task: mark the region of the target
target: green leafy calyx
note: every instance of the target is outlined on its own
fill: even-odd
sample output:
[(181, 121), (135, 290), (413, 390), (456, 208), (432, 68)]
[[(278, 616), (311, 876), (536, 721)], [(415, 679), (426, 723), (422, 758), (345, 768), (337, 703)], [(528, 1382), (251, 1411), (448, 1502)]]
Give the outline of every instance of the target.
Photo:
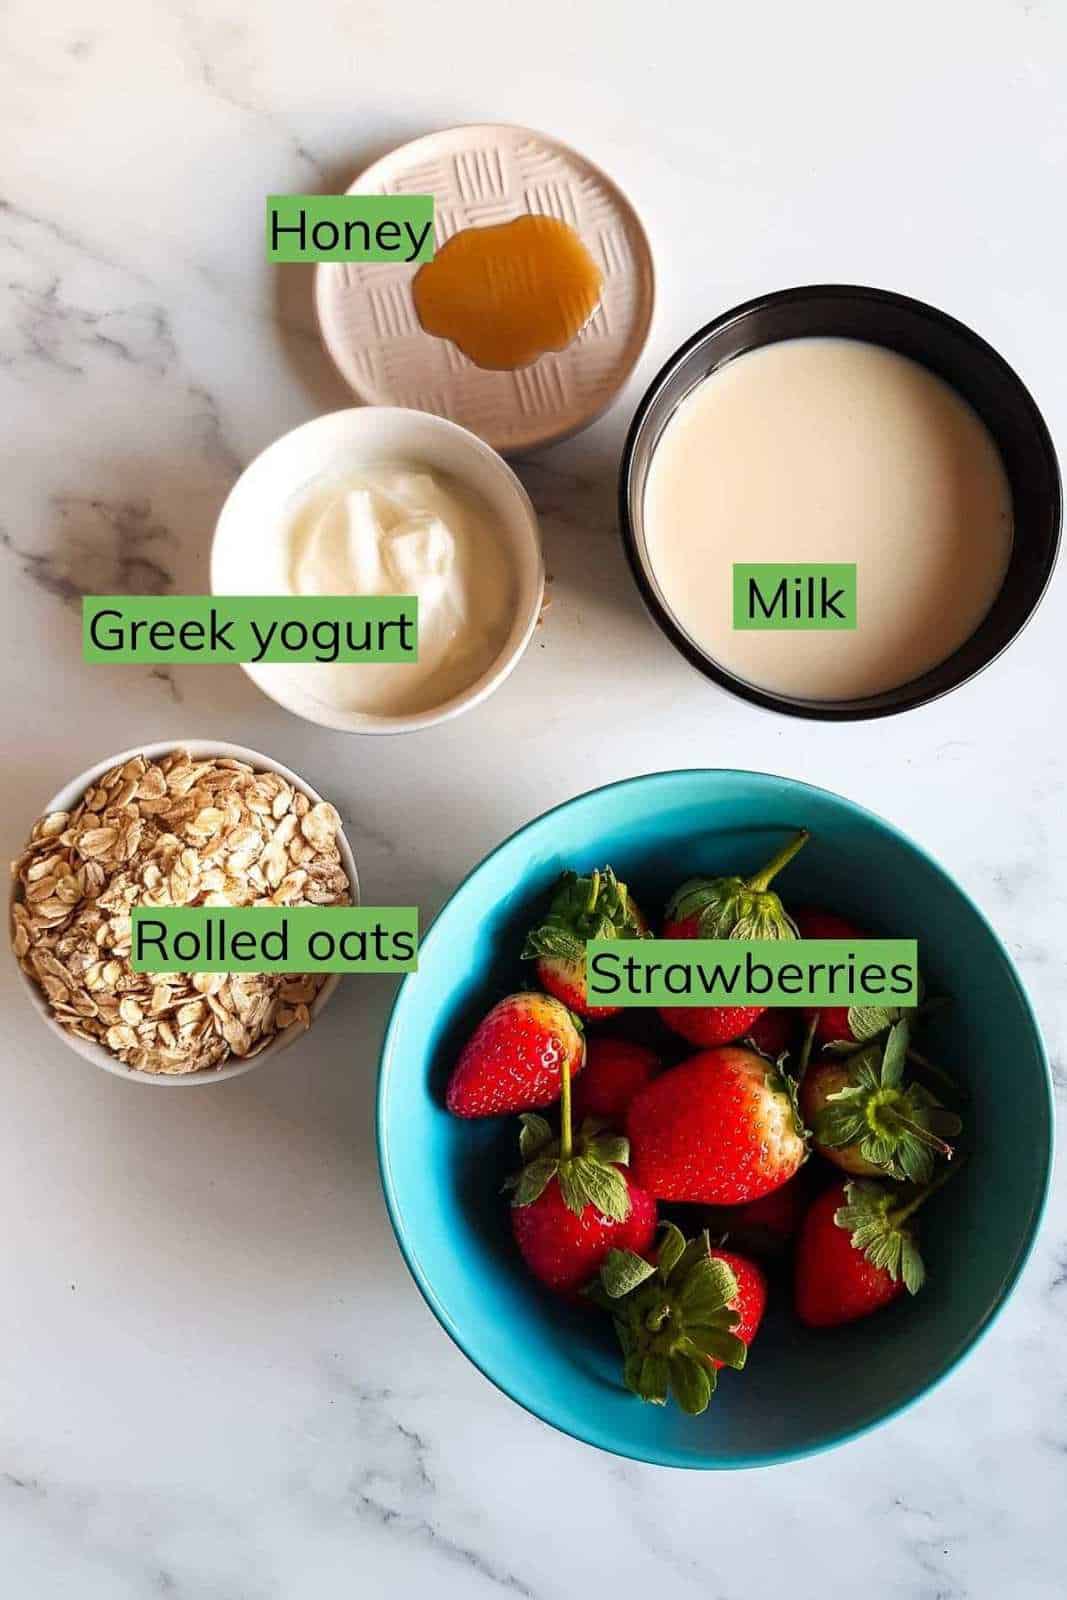
[(562, 1198), (569, 1209), (578, 1216), (589, 1204), (611, 1220), (626, 1221), (632, 1209), (627, 1183), (617, 1167), (628, 1164), (629, 1146), (627, 1139), (604, 1130), (604, 1125), (590, 1118), (583, 1123), (572, 1151), (566, 1155), (546, 1118), (530, 1113), (521, 1115), (520, 1151), (524, 1164), (520, 1172), (508, 1180), (505, 1187), (513, 1191), (512, 1205), (528, 1206), (538, 1199), (553, 1178), (558, 1180)]
[(873, 1042), (885, 1034), (899, 1021), (905, 1021), (913, 1026), (919, 1016), (946, 1003), (943, 999), (928, 1000), (924, 996), (924, 986), (920, 976), (919, 983), (920, 1004), (913, 1006), (888, 1006), (864, 1005), (849, 1007), (847, 1014), (849, 1038), (831, 1041), (824, 1048), (835, 1053), (851, 1054), (858, 1046)]
[(666, 916), (668, 922), (680, 922), (697, 918), (699, 937), (709, 939), (797, 939), (799, 935), (796, 925), (785, 909), (780, 898), (769, 886), (774, 877), (798, 852), (808, 840), (809, 834), (802, 830), (758, 872), (747, 878), (733, 876), (691, 878), (679, 888), (668, 905)]
[(626, 884), (619, 882), (610, 866), (583, 876), (573, 871), (566, 871), (560, 880), (544, 919), (527, 934), (522, 953), (523, 959), (553, 958), (570, 962), (584, 959), (586, 942), (591, 939), (646, 938), (647, 933), (629, 895)]
[(675, 1224), (667, 1223), (654, 1264), (629, 1251), (610, 1250), (593, 1296), (611, 1312), (624, 1359), (623, 1377), (627, 1388), (646, 1402), (665, 1404), (670, 1394), (688, 1414), (703, 1413), (715, 1392), (717, 1376), (715, 1360), (738, 1370), (745, 1365), (747, 1347), (734, 1331), (740, 1317), (731, 1307), (739, 1292), (736, 1278), (727, 1264), (710, 1254), (710, 1239), (707, 1231), (688, 1242)]
[(902, 1020), (912, 1020), (916, 1008), (899, 1007), (857, 1006), (848, 1009), (848, 1026), (854, 1042), (863, 1043), (876, 1038), (885, 1032), (894, 1024)]
[(845, 1204), (835, 1212), (834, 1222), (851, 1234), (853, 1246), (874, 1266), (886, 1271), (894, 1281), (902, 1280), (909, 1293), (915, 1295), (922, 1286), (925, 1278), (925, 1269), (909, 1218), (932, 1190), (932, 1185), (919, 1190), (901, 1203), (899, 1192), (867, 1180), (854, 1180), (845, 1185)]
[(893, 1025), (883, 1043), (871, 1044), (848, 1058), (849, 1083), (831, 1095), (814, 1119), (813, 1133), (818, 1144), (830, 1149), (854, 1147), (862, 1159), (894, 1180), (923, 1184), (931, 1180), (938, 1155), (950, 1160), (954, 1150), (946, 1140), (961, 1133), (961, 1119), (945, 1109), (930, 1091), (916, 1082), (904, 1083), (904, 1073), (908, 1055), (909, 1024), (902, 1020)]

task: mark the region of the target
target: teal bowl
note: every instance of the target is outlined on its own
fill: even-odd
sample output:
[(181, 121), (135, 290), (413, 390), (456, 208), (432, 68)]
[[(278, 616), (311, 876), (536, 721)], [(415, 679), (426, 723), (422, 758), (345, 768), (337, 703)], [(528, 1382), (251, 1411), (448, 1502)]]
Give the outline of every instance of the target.
[[(1034, 1013), (1008, 953), (978, 908), (935, 862), (888, 823), (838, 795), (766, 774), (696, 769), (648, 775), (584, 794), (531, 822), (496, 849), (456, 891), (422, 942), (418, 969), (400, 988), (383, 1046), (378, 1091), (378, 1147), (385, 1198), (400, 1247), (419, 1288), (443, 1327), (486, 1377), (533, 1414), (578, 1439), (632, 1459), (675, 1467), (717, 1469), (752, 1467), (790, 1460), (840, 1444), (899, 1413), (949, 1373), (989, 1327), (1021, 1272), (1039, 1224), (1051, 1167), (1053, 1115), (1049, 1071)], [(917, 938), (928, 991), (950, 994), (954, 1004), (930, 1019), (925, 1048), (967, 1087), (974, 1155), (924, 1209), (922, 1227), (928, 1285), (867, 1321), (829, 1332), (803, 1330), (792, 1316), (787, 1282), (773, 1283), (771, 1306), (743, 1374), (724, 1372), (710, 1410), (698, 1419), (640, 1402), (620, 1387), (618, 1353), (611, 1330), (594, 1312), (560, 1305), (528, 1278), (512, 1245), (501, 1181), (516, 1164), (515, 1119), (459, 1121), (444, 1111), (443, 1088), (460, 1046), (482, 1012), (523, 979), (517, 956), (523, 933), (562, 869), (613, 864), (652, 916), (680, 880), (696, 872), (753, 869), (770, 855), (784, 832), (803, 825), (814, 837), (778, 885), (788, 900), (822, 903), (878, 933)]]

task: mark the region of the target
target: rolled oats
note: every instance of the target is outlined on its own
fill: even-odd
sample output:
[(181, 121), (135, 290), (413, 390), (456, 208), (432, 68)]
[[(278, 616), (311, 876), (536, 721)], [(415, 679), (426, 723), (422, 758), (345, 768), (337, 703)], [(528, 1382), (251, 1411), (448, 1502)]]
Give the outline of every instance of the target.
[(351, 888), (336, 844), (341, 820), (333, 805), (312, 802), (275, 773), (258, 771), (231, 757), (197, 760), (179, 749), (154, 762), (140, 755), (107, 772), (72, 811), (42, 816), (12, 869), (15, 879), (12, 944), (23, 971), (39, 986), (57, 1020), (73, 1034), (106, 1047), (133, 1070), (177, 1074), (221, 1067), (233, 1056), (251, 1058), (293, 1023), (310, 1026), (310, 1007), (325, 980), (324, 974), (137, 974), (130, 969), (131, 911), (135, 905), (349, 905)]

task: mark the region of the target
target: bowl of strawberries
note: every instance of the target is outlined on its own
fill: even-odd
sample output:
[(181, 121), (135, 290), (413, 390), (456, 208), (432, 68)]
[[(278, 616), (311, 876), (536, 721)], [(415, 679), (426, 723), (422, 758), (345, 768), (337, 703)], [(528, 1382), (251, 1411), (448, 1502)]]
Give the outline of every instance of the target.
[[(701, 769), (637, 777), (578, 797), (530, 823), (488, 856), (453, 895), (422, 942), (418, 970), (402, 983), (383, 1045), (378, 1092), (378, 1144), (383, 1188), (396, 1236), (415, 1281), (446, 1331), (489, 1379), (530, 1412), (582, 1441), (644, 1462), (690, 1468), (742, 1468), (793, 1459), (846, 1441), (895, 1415), (945, 1377), (975, 1344), (1010, 1294), (1031, 1248), (1045, 1200), (1052, 1152), (1052, 1088), (1040, 1031), (1013, 961), (980, 911), (944, 870), (887, 822), (830, 792), (766, 774)], [(586, 1000), (586, 941), (656, 937), (676, 939), (917, 939), (921, 980), (918, 1003), (908, 1007), (708, 1005), (618, 1007)]]

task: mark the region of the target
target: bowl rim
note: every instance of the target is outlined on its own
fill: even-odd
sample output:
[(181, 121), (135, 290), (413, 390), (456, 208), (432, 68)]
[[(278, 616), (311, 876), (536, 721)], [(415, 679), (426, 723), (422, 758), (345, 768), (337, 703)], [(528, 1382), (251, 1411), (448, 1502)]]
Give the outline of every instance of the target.
[[(967, 324), (928, 302), (890, 290), (867, 285), (828, 282), (799, 285), (762, 293), (724, 311), (685, 340), (660, 367), (643, 394), (627, 431), (618, 469), (617, 516), (622, 545), (639, 594), (652, 620), (682, 657), (703, 676), (727, 692), (762, 709), (807, 720), (832, 722), (870, 720), (896, 715), (931, 704), (977, 678), (1014, 644), (1037, 613), (1054, 575), (1061, 545), (1063, 514), (1063, 487), (1057, 452), (1047, 423), (1028, 386), (998, 350)], [(751, 684), (733, 674), (695, 644), (672, 617), (656, 593), (637, 546), (631, 509), (631, 473), (639, 437), (668, 380), (694, 349), (752, 313), (777, 306), (800, 303), (819, 296), (854, 301), (867, 301), (917, 314), (961, 337), (998, 369), (1001, 380), (1014, 387), (1029, 410), (1034, 431), (1051, 471), (1052, 546), (1040, 587), (1028, 611), (1007, 639), (978, 665), (939, 689), (917, 693), (906, 683), (886, 693), (886, 703), (871, 705), (866, 700), (823, 702), (793, 700)], [(882, 344), (873, 334), (866, 342)]]
[(528, 584), (522, 570), (517, 572), (518, 592), (510, 631), (496, 658), (472, 684), (438, 705), (417, 713), (381, 715), (335, 708), (298, 693), (282, 693), (273, 679), (265, 679), (256, 663), (240, 662), (240, 668), (262, 694), (302, 721), (343, 733), (379, 737), (412, 733), (442, 724), (481, 704), (510, 676), (525, 653), (543, 610), (545, 581), (544, 551), (537, 510), (520, 479), (502, 455), (469, 429), (435, 413), (402, 406), (355, 405), (321, 413), (281, 433), (262, 448), (243, 467), (220, 508), (212, 535), (209, 568), (210, 592), (216, 596), (223, 524), (235, 520), (238, 497), (246, 487), (248, 478), (270, 454), (299, 435), (325, 431), (343, 417), (354, 436), (374, 418), (389, 417), (400, 427), (409, 419), (455, 438), (458, 448), (483, 459), (512, 494), (522, 516), (532, 579)]
[(1053, 1083), (1045, 1042), (1029, 994), (1008, 949), (976, 901), (932, 855), (889, 820), (841, 794), (784, 775), (733, 768), (686, 768), (660, 770), (616, 780), (570, 797), (520, 825), (474, 865), (450, 893), (419, 942), (424, 951), (453, 901), (487, 864), (533, 826), (592, 797), (619, 789), (659, 781), (678, 781), (712, 774), (780, 784), (802, 798), (806, 793), (826, 796), (847, 806), (856, 817), (879, 828), (916, 855), (950, 886), (984, 927), (1004, 961), (1031, 1029), (1042, 1071), (1047, 1129), (1039, 1193), (1027, 1231), (994, 1304), (941, 1370), (888, 1410), (802, 1448), (747, 1455), (732, 1461), (679, 1459), (668, 1450), (629, 1448), (605, 1437), (594, 1420), (584, 1424), (563, 1422), (520, 1397), (505, 1378), (489, 1370), (467, 1344), (463, 1333), (446, 1311), (403, 1234), (392, 1182), (384, 1109), (401, 1010), (418, 977), (418, 972), (404, 976), (393, 1002), (380, 1050), (375, 1100), (375, 1132), (380, 1184), (396, 1241), (406, 1265), (427, 1305), (451, 1340), (486, 1379), (521, 1408), (562, 1434), (616, 1456), (655, 1466), (697, 1471), (740, 1471), (786, 1464), (812, 1458), (858, 1439), (905, 1414), (942, 1384), (976, 1349), (1007, 1305), (1033, 1252), (1048, 1205), (1056, 1137)]
[[(191, 1073), (150, 1073), (124, 1066), (103, 1047), (70, 1033), (59, 1024), (41, 993), (15, 957), (8, 938), (10, 953), (28, 1000), (50, 1031), (85, 1061), (124, 1080), (175, 1088), (214, 1083), (241, 1076), (283, 1053), (310, 1031), (295, 1023), (275, 1037), (266, 1047), (250, 1058), (231, 1060), (221, 1067), (201, 1069)], [(211, 755), (243, 761), (282, 776), (316, 804), (324, 798), (300, 774), (261, 752), (228, 741), (199, 738), (176, 738), (135, 745), (93, 765), (61, 787), (37, 816), (57, 810), (68, 810), (105, 772), (139, 754), (154, 760), (176, 749), (186, 749), (195, 760)], [(355, 858), (342, 826), (337, 835), (338, 848), (349, 882), (354, 906), (360, 904), (360, 888)], [(329, 973), (309, 1009), (313, 1023), (321, 1014), (339, 986), (342, 973)], [(8, 893), (8, 916), (14, 902), (17, 880), (13, 876)]]

